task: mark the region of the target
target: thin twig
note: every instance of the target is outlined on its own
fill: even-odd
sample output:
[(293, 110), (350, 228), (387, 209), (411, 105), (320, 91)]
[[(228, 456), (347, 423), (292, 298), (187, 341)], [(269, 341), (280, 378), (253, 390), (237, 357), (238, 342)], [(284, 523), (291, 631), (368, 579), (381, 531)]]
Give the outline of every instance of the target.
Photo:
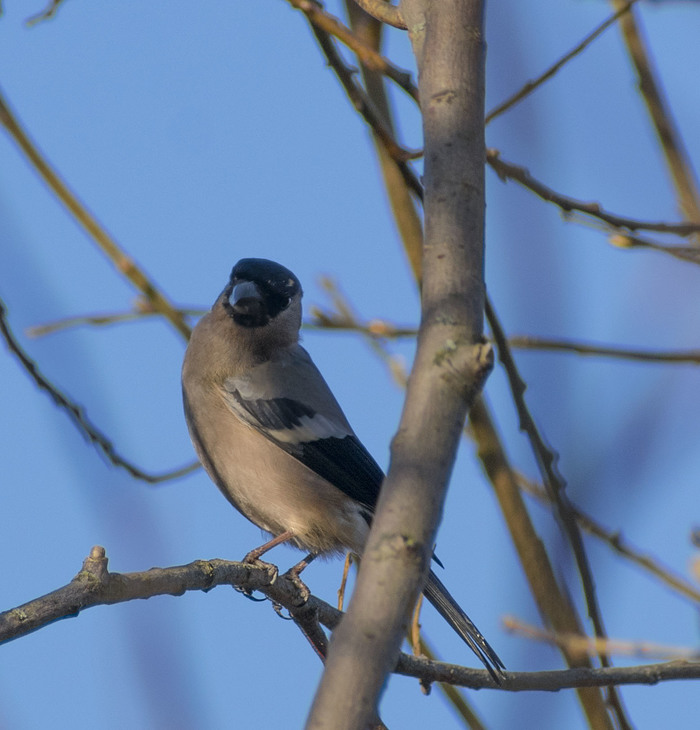
[(485, 124), (489, 124), (493, 119), (499, 116), (529, 95), (554, 75), (571, 60), (585, 49), (608, 28), (616, 22), (623, 14), (627, 13), (637, 0), (628, 0), (614, 13), (592, 31), (578, 44), (535, 79), (527, 82), (520, 90), (496, 107), (486, 115)]
[(573, 634), (563, 634), (542, 629), (523, 622), (514, 617), (506, 616), (502, 621), (504, 628), (508, 631), (531, 640), (542, 642), (558, 646), (568, 646), (571, 651), (579, 652), (584, 651), (590, 655), (594, 655), (602, 652), (607, 654), (633, 656), (648, 659), (652, 657), (659, 659), (674, 660), (700, 661), (700, 651), (684, 647), (664, 645), (646, 641), (635, 641), (593, 637)]
[(350, 100), (394, 160), (412, 191), (417, 197), (421, 198), (423, 193), (422, 186), (416, 175), (406, 162), (418, 153), (405, 151), (394, 139), (390, 131), (384, 124), (362, 88), (354, 81), (352, 72), (346, 65), (336, 49), (332, 39), (327, 33), (313, 24), (309, 24), (329, 64), (336, 74)]
[(668, 245), (637, 236), (635, 236), (628, 234), (618, 234), (610, 236), (609, 242), (615, 247), (625, 249), (644, 249), (656, 251), (673, 257), (685, 262), (696, 264), (700, 264), (700, 252), (696, 246)]
[[(576, 506), (572, 505), (576, 520), (582, 529), (607, 544), (622, 557), (630, 561), (657, 578), (668, 587), (686, 598), (700, 604), (700, 591), (685, 579), (657, 560), (629, 543), (619, 531), (614, 531), (602, 526), (599, 522)], [(520, 488), (528, 494), (544, 504), (551, 505), (551, 499), (544, 488), (519, 474), (518, 479)]]
[(602, 221), (613, 228), (626, 229), (630, 231), (645, 230), (672, 234), (680, 236), (690, 236), (700, 232), (700, 224), (694, 223), (685, 223), (673, 224), (662, 222), (648, 222), (616, 215), (605, 210), (596, 202), (584, 202), (558, 193), (533, 177), (526, 168), (505, 161), (501, 158), (498, 150), (490, 148), (486, 151), (487, 162), (503, 180), (514, 180), (534, 193), (544, 200), (555, 204), (566, 214), (578, 212)]
[[(82, 315), (63, 318), (27, 328), (26, 333), (29, 337), (37, 338), (68, 329), (84, 326), (107, 326), (132, 321), (136, 321), (155, 316), (162, 316), (159, 312), (154, 311), (147, 302), (139, 302), (134, 310), (123, 312), (108, 313), (96, 315)], [(177, 310), (185, 317), (198, 317), (206, 313), (207, 309), (193, 308), (181, 308)]]
[[(655, 128), (670, 173), (677, 192), (679, 206), (683, 214), (688, 220), (700, 223), (700, 197), (696, 175), (679, 131), (675, 123), (671, 109), (665, 97), (636, 19), (636, 12), (632, 11), (621, 18), (620, 27), (627, 50), (638, 76), (639, 88)], [(612, 0), (613, 7), (617, 8), (621, 7), (622, 0)]]
[[(524, 335), (513, 335), (508, 338), (508, 345), (514, 349), (527, 349), (557, 351), (575, 353), (580, 355), (606, 357), (649, 363), (680, 364), (700, 364), (700, 350), (658, 351), (577, 342), (572, 340), (544, 338)], [(391, 325), (386, 323), (387, 330), (391, 332)]]
[(53, 18), (56, 14), (60, 6), (63, 4), (64, 0), (50, 0), (49, 5), (44, 10), (37, 14), (28, 18), (25, 22), (25, 26), (32, 26), (42, 21)]
[(112, 262), (116, 269), (129, 280), (136, 289), (140, 291), (151, 304), (153, 310), (163, 315), (184, 338), (189, 338), (190, 329), (181, 313), (167, 298), (128, 255), (105, 230), (56, 173), (25, 132), (0, 94), (0, 123), (7, 131), (39, 175), (67, 209)]
[(304, 13), (310, 23), (335, 37), (356, 54), (361, 64), (365, 67), (382, 74), (393, 81), (418, 103), (418, 90), (412, 80), (410, 73), (397, 67), (375, 49), (368, 45), (352, 30), (335, 17), (326, 12), (317, 0), (287, 0), (291, 5)]
[(145, 472), (134, 465), (119, 454), (110, 440), (89, 420), (83, 408), (66, 396), (41, 373), (37, 366), (25, 352), (14, 336), (7, 321), (4, 303), (0, 298), (0, 332), (9, 350), (13, 353), (30, 377), (38, 387), (48, 393), (56, 405), (67, 413), (70, 419), (86, 439), (98, 448), (112, 464), (124, 469), (135, 478), (151, 484), (155, 484), (182, 477), (199, 468), (199, 463), (195, 462), (179, 469), (156, 475)]
[[(596, 637), (605, 638), (606, 634), (599, 606), (592, 572), (580, 531), (574, 515), (573, 507), (565, 490), (565, 483), (556, 466), (556, 455), (546, 444), (525, 402), (524, 395), (526, 385), (520, 376), (507, 344), (503, 330), (488, 296), (485, 303), (485, 313), (497, 347), (499, 358), (505, 369), (520, 421), (520, 427), (528, 436), (546, 489), (553, 502), (559, 522), (571, 546), (580, 576), (589, 617), (592, 621)], [(613, 687), (609, 687), (607, 691), (609, 704), (613, 708), (621, 728), (631, 727), (625, 715), (620, 698)], [(610, 660), (603, 651), (598, 654), (602, 667), (610, 667)]]

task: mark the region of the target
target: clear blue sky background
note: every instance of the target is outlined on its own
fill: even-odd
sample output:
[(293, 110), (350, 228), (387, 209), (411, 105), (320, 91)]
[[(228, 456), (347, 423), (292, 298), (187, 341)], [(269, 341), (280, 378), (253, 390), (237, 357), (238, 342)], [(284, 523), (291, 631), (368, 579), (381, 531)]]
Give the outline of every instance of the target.
[[(24, 19), (43, 5), (6, 0), (0, 24), (0, 86), (33, 138), (89, 208), (178, 304), (208, 306), (223, 287), (233, 263), (242, 256), (269, 256), (292, 268), (304, 283), (307, 305), (325, 303), (318, 276), (334, 276), (362, 314), (412, 325), (419, 316), (416, 293), (387, 207), (367, 131), (322, 59), (303, 17), (282, 0), (193, 4), (153, 2), (66, 3), (55, 20), (26, 29)], [(0, 648), (0, 729), (33, 730), (39, 728), (296, 728), (302, 725), (322, 668), (297, 630), (269, 608), (223, 589), (93, 609)], [(134, 571), (216, 557), (238, 559), (261, 541), (260, 532), (232, 509), (203, 473), (158, 487), (147, 487), (106, 463), (6, 354), (0, 351), (2, 474), (0, 514), (1, 609), (13, 607), (69, 582), (94, 543), (105, 546), (113, 571)], [(77, 329), (30, 341), (24, 328), (65, 316), (127, 310), (135, 294), (41, 184), (6, 135), (0, 134), (0, 289), (15, 332), (46, 374), (80, 403), (123, 453), (147, 470), (166, 471), (194, 458), (181, 413), (179, 374), (184, 344), (168, 325), (156, 320), (98, 329)], [(684, 574), (693, 555), (688, 533), (699, 521), (698, 373), (689, 366), (644, 365), (558, 354), (518, 353), (532, 411), (556, 450), (574, 502)], [(488, 172), (487, 282), (507, 331), (651, 348), (697, 348), (698, 268), (656, 253), (614, 250), (600, 231), (564, 222), (555, 208)], [(537, 94), (488, 128), (488, 143), (556, 189), (632, 217), (677, 220), (674, 194), (616, 28), (611, 30)], [(468, 442), (460, 451), (437, 545), (448, 584), (510, 668), (521, 671), (562, 667), (558, 652), (506, 634), (499, 621), (508, 614), (539, 622), (498, 508)], [(611, 10), (605, 2), (489, 3), (487, 107), (492, 107), (563, 54)], [(588, 543), (610, 636), (689, 646), (698, 645), (698, 611), (593, 541)], [(359, 337), (308, 332), (304, 340), (369, 449), (385, 467), (403, 396)], [(696, 82), (700, 59), (700, 11), (695, 3), (653, 3), (643, 8), (644, 26), (692, 159), (700, 160), (700, 99)], [(470, 696), (490, 728), (583, 728), (574, 693), (520, 695), (486, 691)], [(698, 683), (683, 682), (621, 691), (637, 728), (697, 728)], [(414, 680), (392, 678), (381, 711), (390, 729), (459, 726), (437, 690), (425, 698)], [(503, 374), (497, 369), (485, 388), (514, 463), (532, 478), (537, 473), (509, 400)], [(475, 659), (428, 608), (422, 625), (444, 659), (474, 665)], [(533, 505), (533, 515), (562, 575), (571, 575), (571, 561), (559, 531), (545, 512)], [(312, 591), (333, 602), (340, 577), (340, 563), (310, 567), (306, 576)], [(399, 94), (394, 96), (406, 144), (420, 147), (419, 117)], [(413, 67), (406, 37), (392, 30), (386, 51), (403, 67)], [(283, 568), (297, 559), (296, 553), (282, 547), (272, 556)], [(410, 362), (411, 344), (395, 346)], [(328, 9), (342, 16), (341, 3), (332, 1)], [(576, 579), (568, 587), (578, 601)]]

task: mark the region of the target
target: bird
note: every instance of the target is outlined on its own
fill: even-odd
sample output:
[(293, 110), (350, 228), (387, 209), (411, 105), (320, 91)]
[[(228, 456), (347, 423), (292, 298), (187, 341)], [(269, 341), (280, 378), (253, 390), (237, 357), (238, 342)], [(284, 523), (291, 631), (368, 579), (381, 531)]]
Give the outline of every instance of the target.
[[(244, 516), (273, 538), (247, 554), (244, 560), (252, 563), (273, 547), (284, 542), (309, 554), (294, 569), (297, 575), (313, 558), (351, 551), (362, 555), (385, 474), (353, 431), (343, 411), (311, 357), (299, 342), (302, 319), (302, 287), (297, 277), (283, 265), (263, 258), (243, 258), (235, 264), (225, 288), (191, 333), (182, 368), (183, 407), (190, 437), (202, 466), (230, 503)], [(506, 666), (431, 569), (423, 591), (425, 596), (482, 662), (496, 683), (501, 684)]]

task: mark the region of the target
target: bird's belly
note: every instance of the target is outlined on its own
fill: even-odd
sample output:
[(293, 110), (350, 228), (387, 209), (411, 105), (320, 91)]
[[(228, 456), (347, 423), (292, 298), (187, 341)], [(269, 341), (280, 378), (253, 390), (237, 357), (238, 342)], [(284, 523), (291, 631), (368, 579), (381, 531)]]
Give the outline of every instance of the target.
[[(306, 552), (332, 553), (350, 550), (361, 552), (369, 530), (367, 523), (361, 513), (360, 505), (279, 447), (250, 429), (238, 430), (238, 438), (218, 439), (209, 442), (217, 445), (201, 459), (209, 475), (227, 498), (244, 516), (264, 530), (275, 536), (289, 530), (295, 536), (291, 543)], [(251, 458), (249, 449), (254, 449), (255, 458)]]

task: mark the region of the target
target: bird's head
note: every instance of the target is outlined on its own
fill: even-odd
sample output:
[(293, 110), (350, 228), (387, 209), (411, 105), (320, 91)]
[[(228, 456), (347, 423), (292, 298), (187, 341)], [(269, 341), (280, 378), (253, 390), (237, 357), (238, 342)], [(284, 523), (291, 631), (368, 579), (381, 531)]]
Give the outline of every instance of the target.
[(229, 282), (223, 293), (220, 301), (227, 314), (238, 327), (251, 331), (258, 330), (266, 339), (274, 333), (281, 340), (278, 344), (283, 344), (283, 340), (296, 341), (301, 323), (301, 300), (303, 292), (299, 280), (290, 270), (275, 262), (266, 259), (252, 258), (240, 259), (233, 268)]

